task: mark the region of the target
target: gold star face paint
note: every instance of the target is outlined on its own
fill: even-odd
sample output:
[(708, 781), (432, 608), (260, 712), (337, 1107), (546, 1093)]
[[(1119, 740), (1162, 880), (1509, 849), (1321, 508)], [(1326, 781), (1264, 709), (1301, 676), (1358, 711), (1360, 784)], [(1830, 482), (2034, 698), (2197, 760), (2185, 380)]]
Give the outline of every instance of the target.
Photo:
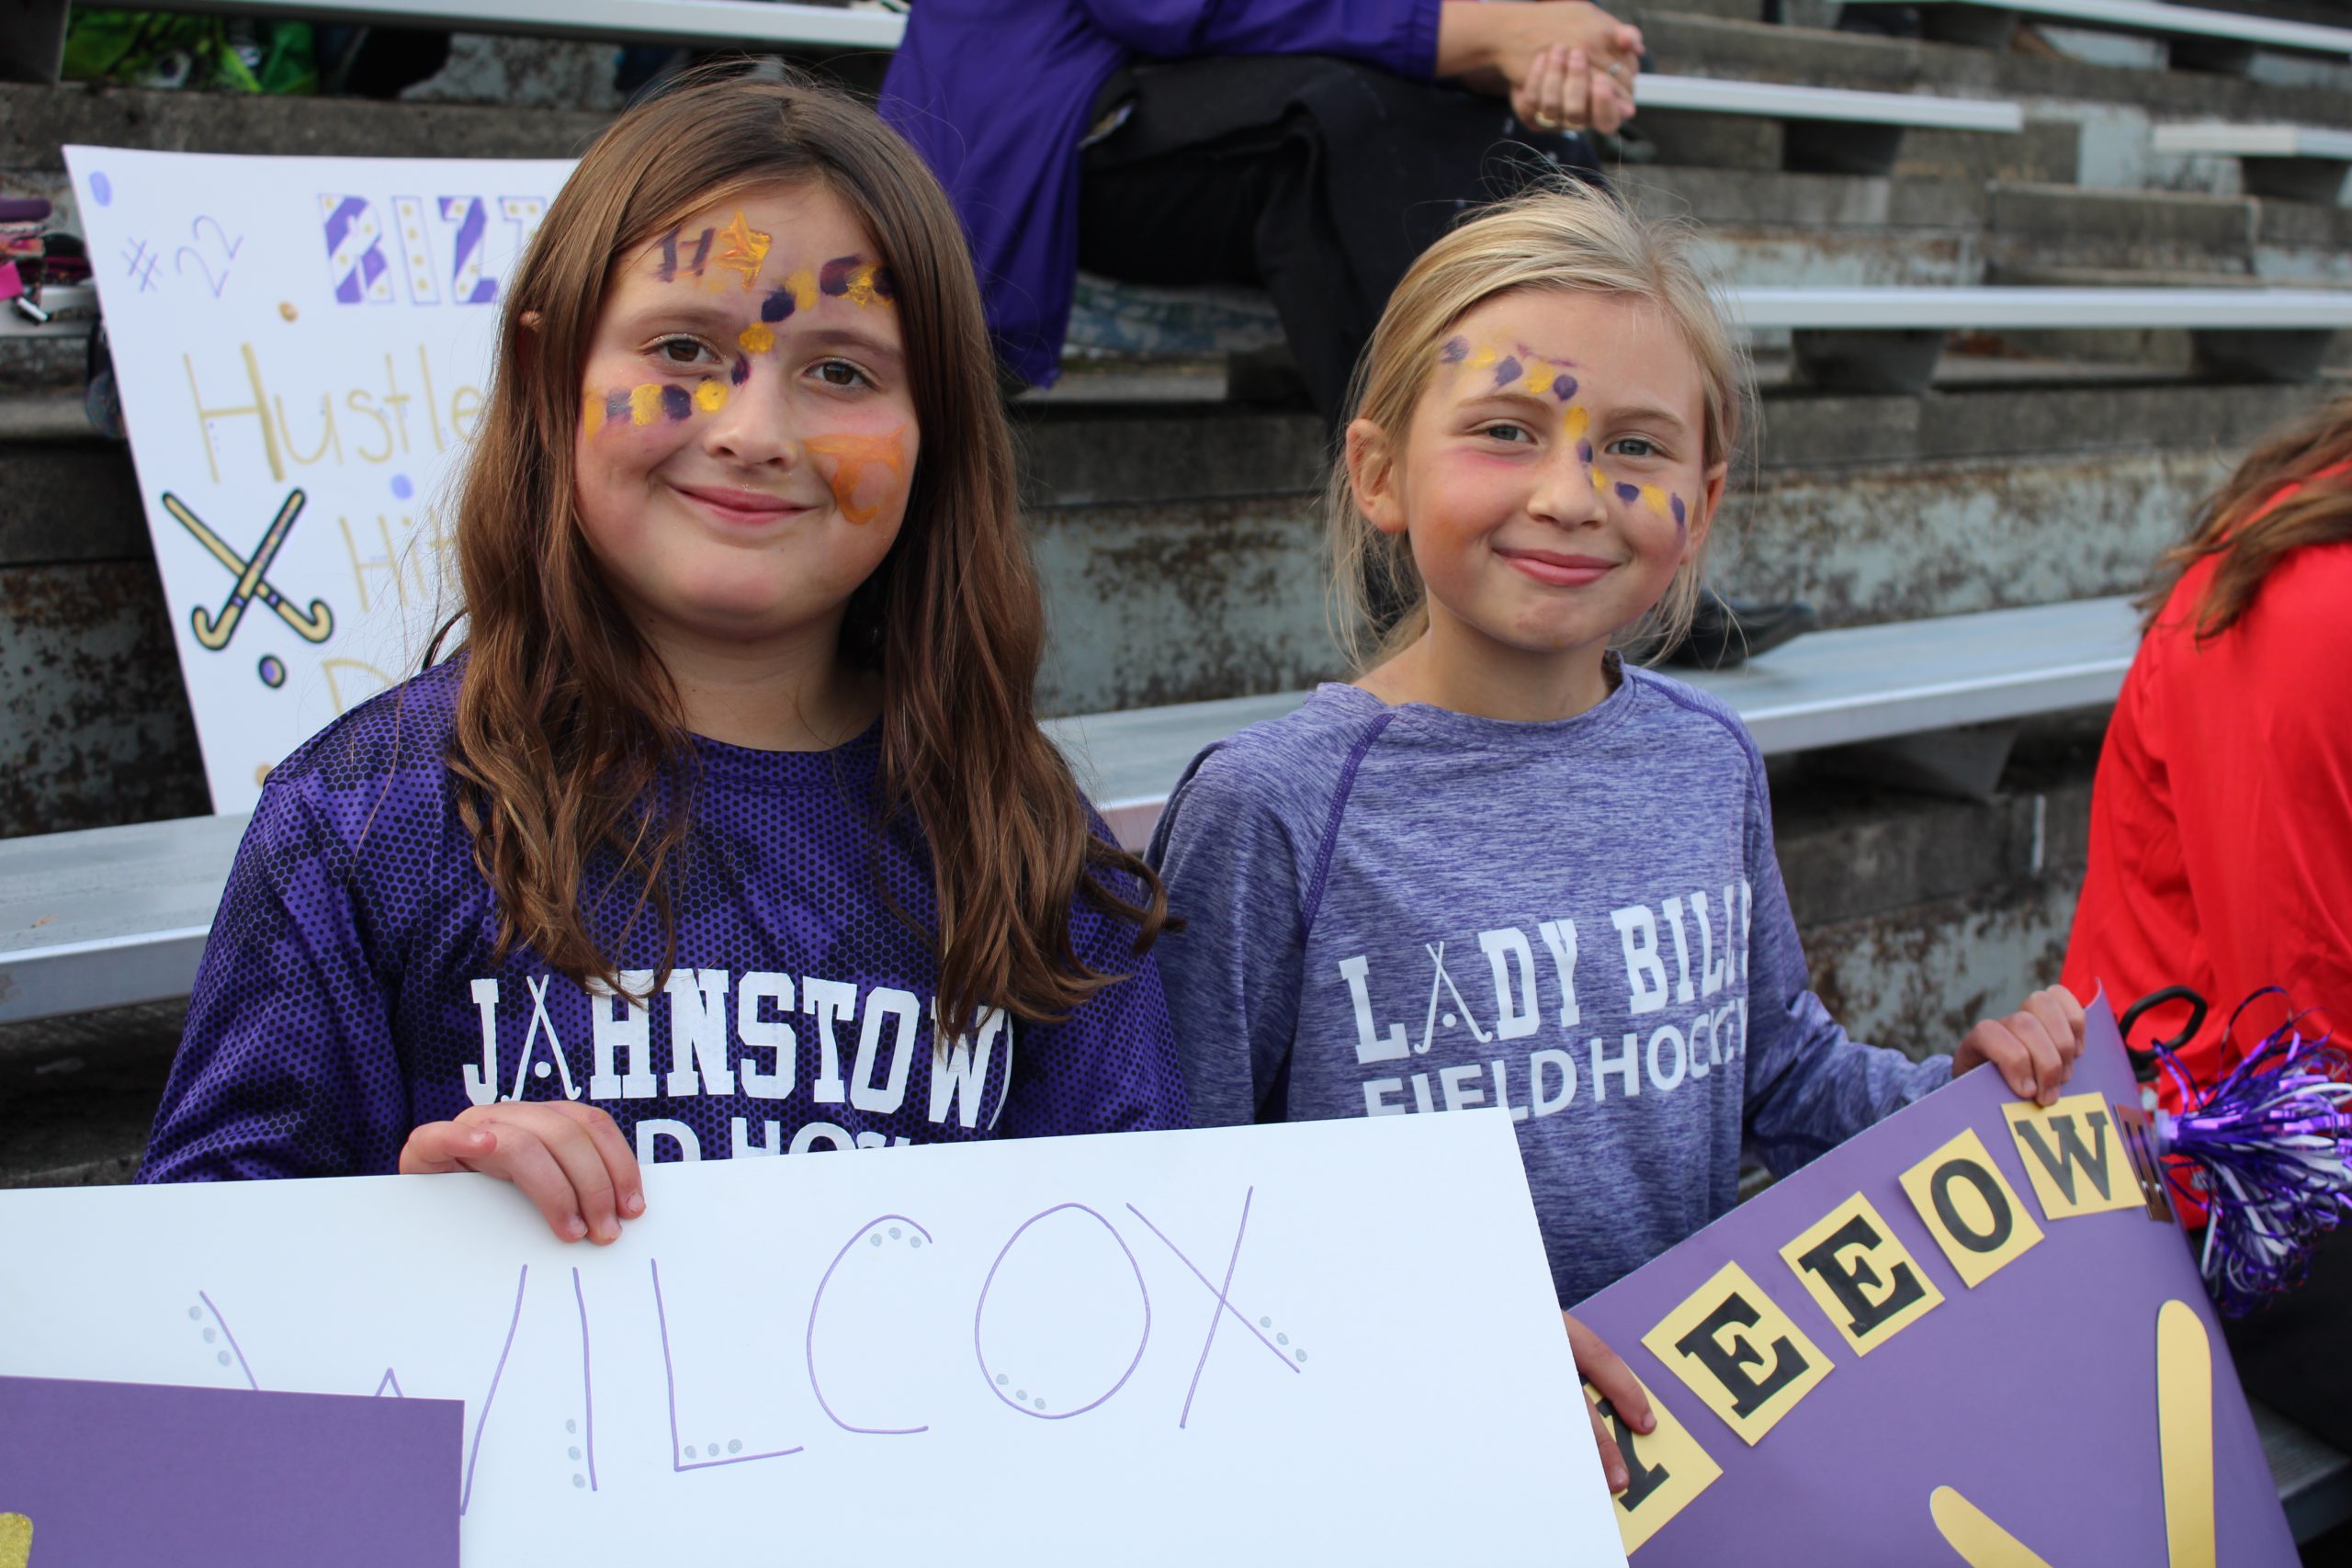
[(717, 261), (719, 266), (739, 272), (741, 276), (741, 288), (747, 292), (752, 289), (773, 243), (770, 233), (751, 228), (742, 211), (739, 209), (729, 225), (719, 232), (722, 248)]

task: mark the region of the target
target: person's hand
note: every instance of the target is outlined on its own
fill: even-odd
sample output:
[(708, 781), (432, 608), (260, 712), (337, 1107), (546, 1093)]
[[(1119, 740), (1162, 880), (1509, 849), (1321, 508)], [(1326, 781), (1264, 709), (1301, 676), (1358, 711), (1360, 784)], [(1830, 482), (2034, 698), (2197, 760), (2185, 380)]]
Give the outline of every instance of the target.
[(1537, 4), (1497, 5), (1451, 0), (1442, 6), (1435, 75), (1454, 78), (1479, 90), (1508, 95), (1522, 122), (1541, 130), (1588, 125), (1612, 131), (1633, 114), (1643, 39), (1639, 28), (1621, 22), (1589, 0), (1545, 0)]
[(603, 1246), (619, 1238), (621, 1218), (639, 1215), (646, 1207), (638, 1161), (610, 1115), (601, 1109), (569, 1101), (501, 1102), (470, 1107), (451, 1121), (429, 1122), (413, 1129), (401, 1151), (398, 1169), (403, 1175), (472, 1170), (513, 1182), (539, 1210), (559, 1240), (591, 1239)]
[[(1646, 1434), (1656, 1426), (1646, 1396), (1629, 1367), (1598, 1336), (1570, 1314), (1561, 1314), (1577, 1370), (1583, 1380), (1589, 1382), (1629, 1429)], [(1623, 1491), (1631, 1482), (1627, 1463), (1599, 1409), (1588, 1401), (1587, 1407), (1609, 1488), (1611, 1494)]]
[(1970, 1031), (1954, 1055), (1952, 1071), (1955, 1077), (1984, 1062), (1992, 1062), (2015, 1094), (2046, 1107), (2056, 1100), (2084, 1046), (2086, 1021), (2083, 1007), (2064, 987), (2053, 987), (2030, 995), (2019, 1010), (2004, 1019), (1982, 1021)]
[(1617, 81), (1591, 65), (1583, 49), (1556, 44), (1539, 51), (1525, 81), (1510, 87), (1510, 97), (1513, 112), (1523, 127), (1547, 132), (1567, 132), (1589, 126), (1606, 133), (1615, 131), (1633, 113), (1632, 96)]

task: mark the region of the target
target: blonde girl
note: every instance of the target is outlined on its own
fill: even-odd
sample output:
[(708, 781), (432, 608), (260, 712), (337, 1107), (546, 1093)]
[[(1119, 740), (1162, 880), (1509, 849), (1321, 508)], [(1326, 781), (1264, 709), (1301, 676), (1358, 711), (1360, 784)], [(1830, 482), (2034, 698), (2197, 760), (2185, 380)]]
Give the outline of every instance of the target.
[[(1985, 1059), (2022, 1095), (2054, 1098), (2080, 1045), (2080, 1008), (2055, 989), (1925, 1063), (1849, 1040), (1812, 993), (1773, 851), (1765, 767), (1737, 717), (1716, 699), (1620, 660), (1611, 644), (1686, 614), (1740, 432), (1745, 365), (1679, 236), (1640, 221), (1606, 197), (1568, 190), (1526, 197), (1474, 220), (1434, 244), (1402, 280), (1368, 348), (1329, 509), (1338, 582), (1353, 627), (1366, 600), (1412, 605), (1349, 682), (1322, 685), (1295, 714), (1246, 730), (1198, 757), (1170, 802), (1151, 852), (1184, 926), (1161, 950), (1196, 1120), (1212, 1122), (1502, 1109), (1514, 1122), (1563, 1307), (1679, 1242), (1734, 1204), (1743, 1147), (1785, 1171)], [(1647, 1405), (1622, 1363), (1570, 1319), (1580, 1367), (1641, 1430)], [(1611, 1487), (1624, 1484), (1623, 1461), (1600, 1438)]]
[(1165, 908), (1152, 874), (1105, 838), (1030, 708), (1043, 632), (977, 289), (952, 212), (921, 161), (864, 107), (802, 85), (713, 76), (629, 111), (588, 152), (550, 209), (507, 298), (491, 404), (465, 474), (455, 529), (465, 613), (452, 656), (328, 727), (271, 774), (214, 924), (142, 1179), (478, 1169), (515, 1182), (561, 1236), (610, 1241), (644, 1203), (641, 1164), (1183, 1123), (1184, 1100), (1149, 943)]

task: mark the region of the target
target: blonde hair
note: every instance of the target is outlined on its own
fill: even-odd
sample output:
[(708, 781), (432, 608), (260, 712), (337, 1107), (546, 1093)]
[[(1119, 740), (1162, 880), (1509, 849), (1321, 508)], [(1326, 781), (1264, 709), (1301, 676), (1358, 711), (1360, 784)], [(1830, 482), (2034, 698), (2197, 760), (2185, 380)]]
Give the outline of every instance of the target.
[[(1442, 343), (1459, 319), (1490, 299), (1521, 289), (1549, 289), (1623, 297), (1655, 306), (1679, 333), (1701, 371), (1703, 410), (1703, 467), (1730, 463), (1753, 403), (1751, 368), (1716, 291), (1691, 260), (1688, 233), (1679, 226), (1637, 217), (1609, 194), (1570, 182), (1496, 205), (1434, 243), (1399, 281), (1359, 364), (1349, 400), (1355, 418), (1369, 420), (1388, 434), (1395, 453), (1431, 378)], [(1361, 512), (1343, 453), (1335, 459), (1325, 499), (1326, 525), (1334, 562), (1332, 619), (1340, 648), (1358, 671), (1385, 660), (1420, 637), (1428, 625), (1427, 596), (1404, 535), (1381, 534)], [(1701, 561), (1696, 555), (1678, 571), (1662, 601), (1621, 640), (1668, 647), (1689, 627), (1698, 592)], [(1381, 608), (1407, 610), (1365, 654), (1366, 635)]]

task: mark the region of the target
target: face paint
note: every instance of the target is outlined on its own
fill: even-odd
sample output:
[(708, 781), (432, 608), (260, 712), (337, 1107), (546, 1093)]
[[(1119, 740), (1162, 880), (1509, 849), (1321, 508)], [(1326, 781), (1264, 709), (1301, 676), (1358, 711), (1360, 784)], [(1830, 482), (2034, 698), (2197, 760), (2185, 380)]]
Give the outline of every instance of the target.
[(1520, 378), (1522, 368), (1518, 359), (1506, 356), (1496, 366), (1494, 371), (1494, 382), (1498, 389), (1507, 388)]
[(1687, 509), (1684, 501), (1679, 494), (1669, 496), (1670, 512), (1676, 525), (1679, 539), (1687, 538), (1688, 533)]
[(1561, 372), (1554, 378), (1550, 389), (1555, 399), (1566, 404), (1574, 398), (1578, 389), (1578, 383), (1574, 377)]
[(583, 418), (587, 434), (593, 437), (600, 432), (606, 419), (606, 400), (604, 397), (593, 395), (584, 399)]
[(730, 376), (731, 385), (741, 386), (748, 379), (750, 372), (750, 363), (747, 356), (740, 355), (736, 357)]
[[(658, 280), (666, 283), (673, 281), (680, 268), (680, 230), (673, 229), (661, 240), (662, 260), (655, 272)], [(707, 227), (700, 233), (685, 269), (691, 274), (698, 276), (703, 273), (715, 232)]]
[(1480, 348), (1464, 362), (1470, 369), (1481, 369), (1495, 364), (1500, 356), (1497, 351), (1491, 348)]
[(689, 418), (694, 411), (693, 395), (684, 388), (673, 385), (662, 388), (661, 397), (662, 412), (665, 417), (674, 422)]
[(1667, 514), (1668, 493), (1660, 487), (1654, 485), (1644, 485), (1640, 491), (1642, 500), (1653, 513), (1662, 516)]
[(893, 476), (903, 476), (904, 456), (900, 430), (878, 436), (847, 433), (809, 437), (802, 444), (808, 452), (838, 459), (829, 482), (842, 515), (854, 525), (870, 523), (882, 513), (888, 496), (861, 506), (855, 496), (869, 468), (878, 465)]
[(693, 402), (696, 410), (705, 413), (716, 413), (726, 406), (729, 397), (729, 387), (714, 379), (705, 379), (697, 385), (693, 394)]
[(631, 423), (640, 427), (651, 424), (660, 412), (662, 387), (649, 383), (633, 388), (628, 394)]
[(739, 333), (738, 341), (741, 347), (751, 354), (765, 354), (775, 346), (775, 334), (771, 328), (763, 322), (752, 322)]
[[(1571, 406), (1564, 416), (1563, 428), (1565, 434), (1572, 439), (1582, 438), (1589, 427), (1589, 416), (1587, 412), (1579, 406)], [(1585, 460), (1589, 465), (1590, 458), (1588, 443), (1584, 448)]]
[(842, 298), (863, 307), (893, 299), (894, 290), (888, 268), (855, 255), (829, 260), (819, 273), (818, 287), (822, 295)]
[(1620, 500), (1628, 502), (1639, 501), (1643, 495), (1643, 487), (1621, 481), (1614, 484), (1614, 491)]
[(772, 246), (772, 235), (751, 228), (740, 209), (732, 220), (719, 235), (726, 244), (718, 258), (718, 265), (742, 273), (742, 289), (748, 292), (752, 287), (763, 263)]
[(1456, 336), (1447, 340), (1440, 348), (1441, 362), (1451, 365), (1462, 363), (1469, 355), (1469, 347), (1466, 338)]
[(1592, 465), (1594, 457), (1594, 450), (1589, 441), (1579, 439), (1577, 448), (1580, 461), (1589, 467)]

